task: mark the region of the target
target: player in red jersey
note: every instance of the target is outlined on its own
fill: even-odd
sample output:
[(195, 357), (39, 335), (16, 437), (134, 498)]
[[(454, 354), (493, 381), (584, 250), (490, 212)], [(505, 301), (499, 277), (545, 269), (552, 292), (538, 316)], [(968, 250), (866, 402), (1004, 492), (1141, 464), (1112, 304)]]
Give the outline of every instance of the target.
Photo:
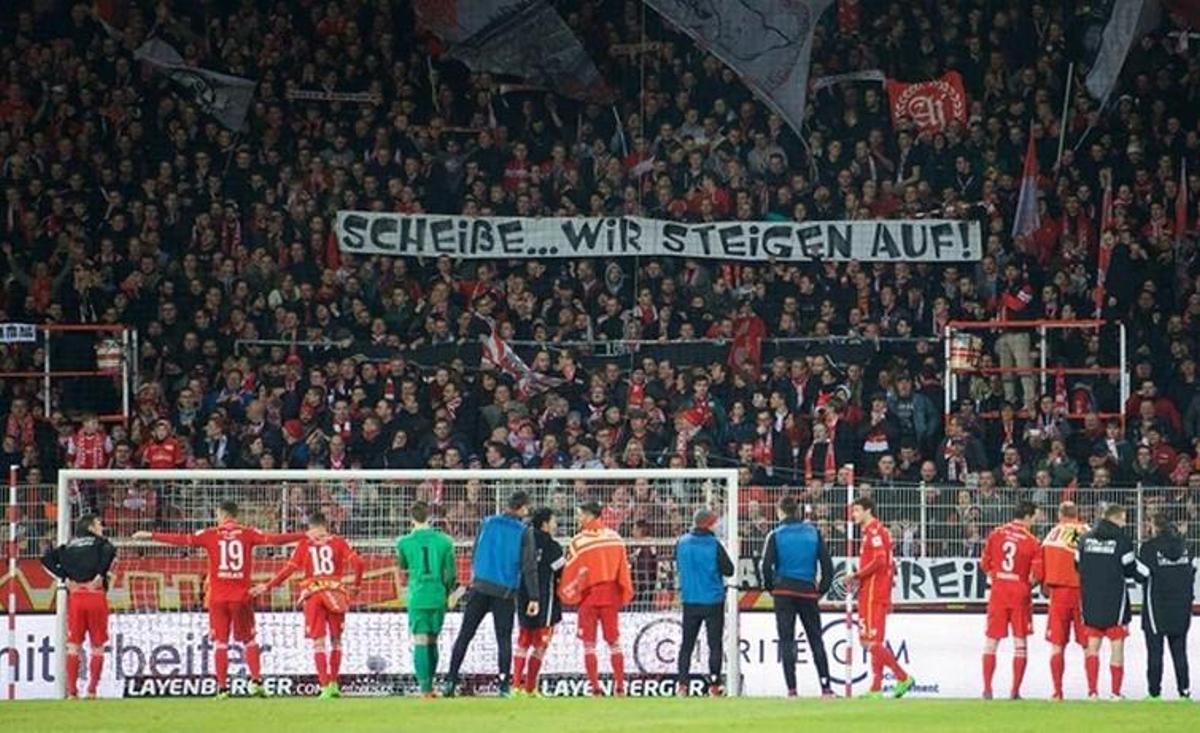
[[(330, 533), (325, 515), (315, 511), (309, 518), (307, 536), (301, 540), (287, 565), (266, 583), (254, 586), (249, 593), (256, 597), (281, 584), (297, 570), (303, 571), (302, 592), (299, 600), (304, 612), (306, 637), (312, 641), (314, 660), (323, 699), (340, 697), (339, 677), (341, 658), (341, 639), (351, 594), (361, 582), (365, 563), (344, 538)], [(342, 579), (352, 571), (354, 580), (347, 586)]]
[(1051, 645), (1050, 665), (1054, 691), (1052, 699), (1063, 700), (1064, 655), (1065, 649), (1073, 634), (1076, 643), (1086, 649), (1087, 639), (1083, 622), (1079, 575), (1076, 562), (1079, 539), (1089, 531), (1088, 526), (1080, 521), (1078, 508), (1072, 501), (1059, 504), (1058, 523), (1047, 535), (1042, 544), (1042, 585), (1049, 598), (1047, 618), (1046, 639)]
[(1041, 545), (1030, 530), (1036, 518), (1038, 509), (1031, 501), (1019, 501), (1016, 507), (1013, 521), (994, 529), (988, 537), (980, 565), (992, 583), (988, 601), (985, 649), (983, 655), (983, 698), (992, 700), (997, 648), (1000, 640), (1007, 637), (1011, 627), (1014, 642), (1013, 674), (1010, 697), (1020, 699), (1020, 688), (1027, 665), (1027, 638), (1032, 630), (1032, 586), (1041, 575)]
[(870, 654), (872, 669), (872, 683), (866, 698), (882, 698), (883, 671), (886, 666), (897, 679), (893, 697), (902, 698), (915, 684), (915, 680), (902, 668), (885, 642), (886, 620), (890, 610), (894, 569), (892, 551), (892, 538), (886, 526), (874, 515), (875, 503), (870, 497), (858, 497), (851, 506), (853, 521), (861, 528), (862, 536), (858, 571), (849, 576), (848, 581), (851, 590), (856, 586), (860, 621), (860, 641)]
[(232, 632), (234, 640), (244, 645), (246, 662), (251, 676), (251, 694), (262, 697), (267, 693), (262, 684), (260, 652), (256, 637), (253, 603), (249, 593), (251, 586), (253, 551), (256, 546), (291, 544), (305, 538), (305, 533), (270, 534), (237, 523), (238, 508), (235, 502), (223, 502), (217, 512), (217, 525), (191, 534), (181, 534), (140, 531), (133, 535), (134, 540), (148, 540), (166, 544), (204, 548), (208, 559), (207, 605), (209, 612), (210, 635), (214, 643), (214, 665), (218, 687), (217, 698), (228, 698), (228, 643)]

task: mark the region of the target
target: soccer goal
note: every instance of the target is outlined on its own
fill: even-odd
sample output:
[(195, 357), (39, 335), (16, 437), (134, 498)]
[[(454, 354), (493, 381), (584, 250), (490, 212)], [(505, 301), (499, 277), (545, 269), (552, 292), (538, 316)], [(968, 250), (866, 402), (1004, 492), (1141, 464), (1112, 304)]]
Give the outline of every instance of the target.
[[(409, 509), (419, 500), (431, 506), (431, 521), (454, 539), (460, 586), (469, 582), (472, 544), (481, 520), (503, 508), (512, 491), (528, 492), (532, 507), (550, 506), (559, 518), (556, 538), (565, 544), (577, 529), (575, 508), (585, 501), (599, 501), (604, 507), (603, 520), (625, 538), (637, 597), (621, 615), (621, 643), (626, 659), (629, 695), (674, 695), (681, 618), (674, 559), (675, 541), (691, 527), (694, 511), (707, 506), (721, 517), (714, 531), (735, 560), (739, 557), (737, 472), (733, 470), (691, 470), (323, 471), (246, 471), (242, 470), (152, 471), (65, 470), (58, 475), (58, 541), (67, 541), (75, 519), (83, 512), (98, 511), (119, 551), (109, 592), (111, 606), (109, 651), (100, 688), (102, 696), (181, 696), (213, 694), (216, 690), (205, 606), (206, 562), (203, 550), (132, 541), (137, 530), (185, 533), (211, 526), (221, 502), (236, 501), (241, 522), (269, 532), (303, 531), (308, 514), (320, 510), (330, 521), (332, 531), (347, 538), (368, 564), (349, 616), (343, 639), (343, 688), (347, 694), (401, 694), (416, 689), (405, 606), (405, 575), (396, 565), (395, 540), (409, 530)], [(316, 679), (298, 608), (297, 576), (257, 601), (257, 634), (267, 688), (279, 695), (316, 693)], [(539, 691), (550, 696), (586, 695), (582, 647), (575, 634), (575, 614), (567, 608), (544, 661)], [(474, 640), (462, 672), (462, 688), (485, 694), (496, 687), (496, 641), (486, 621)], [(737, 570), (726, 591), (724, 690), (729, 695), (739, 694)], [(291, 549), (258, 547), (253, 558), (255, 583), (267, 580), (285, 564)], [(66, 590), (60, 590), (57, 605), (59, 692), (64, 693)], [(706, 694), (707, 652), (702, 641), (692, 656), (691, 694)], [(461, 618), (452, 608), (439, 642), (442, 675)], [(234, 695), (247, 674), (239, 646), (231, 643), (230, 670)]]

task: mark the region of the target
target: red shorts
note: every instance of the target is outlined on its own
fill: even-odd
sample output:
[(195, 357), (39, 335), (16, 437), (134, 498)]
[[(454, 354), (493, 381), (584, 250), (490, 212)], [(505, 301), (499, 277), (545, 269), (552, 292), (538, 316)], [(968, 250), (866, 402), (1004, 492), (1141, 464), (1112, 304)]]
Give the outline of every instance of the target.
[(523, 648), (543, 648), (548, 647), (552, 639), (554, 631), (554, 626), (546, 626), (533, 628), (522, 627), (519, 629), (518, 642), (518, 647)]
[(344, 628), (345, 614), (332, 610), (330, 605), (323, 596), (323, 593), (318, 593), (307, 598), (304, 602), (303, 608), (306, 638), (313, 639), (323, 638), (327, 635), (334, 639), (340, 639)]
[(231, 628), (234, 641), (241, 643), (247, 643), (254, 640), (256, 632), (254, 610), (250, 601), (209, 601), (209, 612), (210, 634), (213, 641), (227, 643), (230, 639)]
[(609, 605), (601, 606), (583, 605), (578, 608), (577, 620), (578, 628), (577, 636), (586, 645), (594, 645), (597, 638), (597, 624), (603, 627), (604, 639), (609, 646), (616, 646), (619, 642), (619, 610), (617, 606)]
[(93, 647), (103, 646), (108, 641), (108, 617), (109, 611), (105, 591), (80, 590), (71, 592), (68, 597), (68, 621), (67, 642), (81, 646), (86, 636)]
[(1072, 636), (1078, 645), (1086, 645), (1086, 633), (1082, 618), (1080, 589), (1076, 587), (1063, 586), (1049, 588), (1049, 604), (1047, 617), (1046, 640), (1053, 645), (1066, 647)]
[(860, 640), (864, 643), (882, 642), (885, 638), (887, 617), (890, 611), (890, 606), (885, 604), (870, 604), (859, 607)]
[(1085, 632), (1088, 639), (1096, 638), (1105, 639), (1112, 641), (1122, 640), (1128, 637), (1129, 634), (1127, 625), (1119, 625), (1105, 628), (1098, 628), (1089, 626), (1085, 626)]
[(1026, 638), (1032, 633), (1032, 605), (1030, 601), (1007, 601), (1003, 599), (991, 599), (988, 604), (987, 611), (987, 618), (986, 637), (995, 640), (1007, 638), (1010, 628), (1014, 638)]

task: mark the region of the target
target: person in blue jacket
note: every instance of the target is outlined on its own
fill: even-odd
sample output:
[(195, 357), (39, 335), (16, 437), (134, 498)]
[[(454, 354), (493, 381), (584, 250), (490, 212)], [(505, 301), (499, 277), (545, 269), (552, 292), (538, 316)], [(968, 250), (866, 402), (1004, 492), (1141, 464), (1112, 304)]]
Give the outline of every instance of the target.
[(828, 591), (833, 579), (833, 564), (822, 536), (815, 525), (802, 519), (796, 498), (788, 496), (780, 499), (777, 505), (779, 525), (767, 536), (761, 562), (761, 571), (764, 587), (772, 593), (781, 660), (789, 697), (797, 696), (796, 672), (795, 618), (799, 616), (809, 643), (824, 697), (833, 697), (827, 656), (822, 637), (822, 628), (818, 600)]
[(683, 630), (677, 669), (677, 690), (679, 695), (686, 696), (689, 692), (691, 658), (701, 627), (705, 628), (708, 647), (708, 691), (711, 696), (720, 696), (723, 691), (721, 676), (723, 659), (724, 605), (726, 590), (724, 578), (733, 576), (734, 565), (725, 549), (712, 531), (718, 520), (717, 514), (704, 507), (695, 513), (692, 529), (678, 540), (675, 548), (678, 580), (683, 609)]
[[(529, 495), (523, 491), (516, 491), (509, 498), (507, 511), (486, 518), (482, 523), (475, 541), (472, 563), (472, 577), (461, 626), (452, 650), (449, 673), (443, 692), (445, 696), (452, 697), (456, 694), (460, 669), (471, 641), (484, 617), (491, 613), (497, 642), (500, 694), (507, 697), (511, 691), (509, 674), (512, 667), (512, 637), (516, 598), (523, 585), (528, 598), (537, 599), (539, 584), (536, 543), (532, 527), (525, 522), (529, 512)], [(523, 612), (530, 616), (538, 615), (540, 608), (537, 600), (530, 600)]]

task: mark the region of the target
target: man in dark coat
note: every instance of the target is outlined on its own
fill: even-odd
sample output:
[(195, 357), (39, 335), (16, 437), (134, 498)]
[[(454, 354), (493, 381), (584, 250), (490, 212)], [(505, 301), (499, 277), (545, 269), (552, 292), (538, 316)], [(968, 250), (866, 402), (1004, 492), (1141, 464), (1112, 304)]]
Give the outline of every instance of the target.
[(1163, 672), (1163, 643), (1165, 639), (1170, 649), (1180, 698), (1190, 698), (1189, 666), (1187, 656), (1187, 635), (1191, 624), (1195, 569), (1185, 541), (1165, 514), (1159, 513), (1152, 517), (1154, 537), (1142, 545), (1139, 552), (1139, 561), (1149, 569), (1149, 576), (1145, 581), (1145, 599), (1142, 614), (1142, 625), (1146, 640), (1148, 657), (1147, 678), (1150, 698), (1160, 697)]
[(1090, 699), (1098, 698), (1099, 652), (1102, 640), (1109, 639), (1111, 646), (1110, 668), (1113, 698), (1120, 698), (1124, 671), (1123, 647), (1131, 617), (1130, 602), (1125, 582), (1127, 578), (1146, 579), (1149, 571), (1137, 559), (1131, 539), (1125, 531), (1126, 511), (1121, 505), (1108, 505), (1097, 525), (1079, 542), (1079, 568), (1082, 598), (1082, 613), (1088, 641), (1085, 656), (1085, 664)]

